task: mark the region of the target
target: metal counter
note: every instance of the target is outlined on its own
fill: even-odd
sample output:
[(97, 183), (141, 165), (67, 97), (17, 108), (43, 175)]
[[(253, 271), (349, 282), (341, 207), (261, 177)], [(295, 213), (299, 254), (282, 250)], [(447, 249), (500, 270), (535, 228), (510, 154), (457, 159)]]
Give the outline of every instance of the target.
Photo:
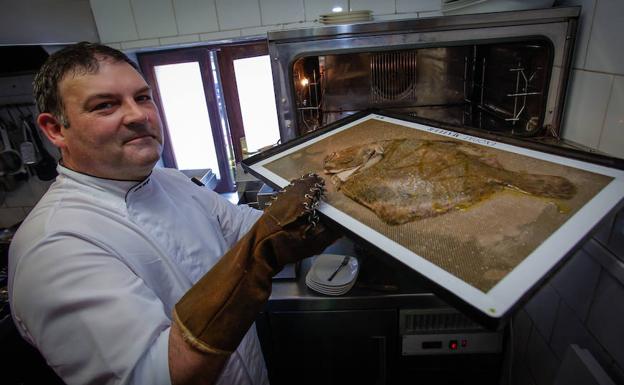
[[(357, 257), (360, 263), (360, 274), (354, 287), (344, 295), (338, 296), (329, 296), (317, 293), (306, 286), (305, 278), (314, 261), (315, 257), (305, 259), (299, 264), (297, 277), (293, 279), (274, 279), (273, 288), (267, 307), (267, 311), (312, 311), (335, 310), (380, 309), (409, 307), (414, 308), (443, 308), (449, 306), (427, 288), (424, 281), (414, 274), (408, 268), (404, 268), (392, 260), (382, 255), (361, 255), (361, 250), (356, 250), (356, 246), (349, 238), (342, 237), (334, 244), (326, 249), (323, 253), (348, 255)], [(386, 281), (374, 282), (376, 276), (386, 277)]]

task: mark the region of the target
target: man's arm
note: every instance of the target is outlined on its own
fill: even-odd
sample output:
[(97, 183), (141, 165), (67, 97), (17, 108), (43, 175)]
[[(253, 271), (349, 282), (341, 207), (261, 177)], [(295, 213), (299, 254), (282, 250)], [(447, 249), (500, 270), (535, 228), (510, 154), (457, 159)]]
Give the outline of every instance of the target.
[(96, 378), (99, 383), (145, 383), (166, 385), (170, 383), (167, 361), (168, 357), (167, 346), (170, 322), (162, 302), (149, 287), (124, 264), (99, 246), (78, 237), (58, 235), (35, 247), (26, 237), (17, 243), (15, 252), (24, 253), (15, 268), (11, 290), (12, 314), (20, 330), (40, 351), (57, 374), (68, 384), (92, 383)]
[(211, 190), (202, 187), (202, 192), (210, 203), (211, 214), (217, 218), (221, 227), (223, 236), (227, 243), (230, 247), (247, 233), (261, 215), (262, 211), (251, 208), (246, 205), (235, 205), (228, 201)]
[[(171, 332), (169, 353), (175, 355), (175, 348), (184, 354), (175, 358), (180, 367), (171, 369), (173, 384), (195, 384), (212, 383), (229, 354), (234, 351), (268, 299), (271, 291), (271, 278), (285, 265), (321, 252), (337, 238), (337, 234), (325, 228), (314, 211), (323, 195), (323, 180), (315, 175), (308, 175), (291, 183), (278, 197), (253, 226), (181, 299), (175, 306)], [(186, 375), (182, 370), (200, 371), (207, 376), (205, 383), (199, 378), (196, 383), (191, 374)], [(187, 344), (188, 348), (176, 347), (178, 343)], [(199, 369), (203, 361), (211, 366)]]
[(211, 355), (204, 353), (198, 351), (185, 341), (179, 326), (174, 322), (170, 329), (168, 354), (169, 358), (169, 368), (172, 385), (195, 385), (214, 384), (219, 377), (221, 371), (227, 362), (228, 356), (222, 355)]

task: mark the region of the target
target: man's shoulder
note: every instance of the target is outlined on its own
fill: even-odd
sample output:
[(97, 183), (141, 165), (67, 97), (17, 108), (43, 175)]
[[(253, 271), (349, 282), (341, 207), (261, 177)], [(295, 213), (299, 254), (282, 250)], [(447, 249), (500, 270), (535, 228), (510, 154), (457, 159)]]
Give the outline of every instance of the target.
[(155, 168), (152, 173), (152, 176), (163, 188), (171, 193), (178, 194), (183, 194), (200, 195), (209, 198), (215, 198), (217, 194), (215, 194), (210, 188), (201, 188), (192, 181), (191, 178), (179, 170), (171, 168)]
[(152, 170), (152, 177), (167, 179), (188, 179), (185, 174), (178, 170), (179, 169), (171, 168), (157, 167)]
[(107, 222), (123, 217), (122, 202), (121, 197), (118, 202), (112, 199), (106, 199), (96, 194), (97, 190), (82, 189), (71, 183), (65, 182), (63, 183), (54, 183), (41, 198), (26, 217), (19, 227), (18, 234), (28, 234), (31, 243), (44, 239), (59, 233), (67, 234), (72, 233), (80, 234), (91, 232), (93, 223), (99, 222), (101, 218), (108, 218)]

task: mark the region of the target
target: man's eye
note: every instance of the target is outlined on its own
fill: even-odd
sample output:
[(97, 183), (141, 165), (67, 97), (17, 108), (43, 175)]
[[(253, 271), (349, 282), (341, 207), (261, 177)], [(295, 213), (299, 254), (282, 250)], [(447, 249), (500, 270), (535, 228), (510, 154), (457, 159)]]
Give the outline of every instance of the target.
[(109, 102), (102, 102), (104, 103), (100, 103), (94, 106), (92, 110), (95, 111), (104, 110), (109, 109), (113, 107), (113, 103)]

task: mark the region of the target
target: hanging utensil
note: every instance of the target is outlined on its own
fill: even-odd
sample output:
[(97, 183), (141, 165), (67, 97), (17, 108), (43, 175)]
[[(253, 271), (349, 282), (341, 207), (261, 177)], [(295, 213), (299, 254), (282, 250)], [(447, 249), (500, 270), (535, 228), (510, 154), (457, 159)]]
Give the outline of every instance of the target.
[(36, 151), (40, 154), (40, 161), (32, 166), (36, 173), (38, 178), (43, 181), (53, 180), (59, 174), (56, 170), (57, 162), (55, 158), (47, 151), (38, 133), (38, 130), (31, 120), (24, 119), (36, 147)]
[(20, 152), (23, 162), (27, 165), (31, 165), (35, 164), (39, 162), (39, 158), (36, 147), (34, 145), (31, 141), (31, 136), (29, 132), (30, 130), (26, 120), (24, 118), (22, 121), (22, 128), (24, 140), (20, 145)]
[(0, 175), (12, 175), (18, 172), (22, 169), (23, 164), (22, 159), (19, 153), (12, 149), (9, 137), (4, 125), (4, 121), (0, 126), (0, 138), (2, 142), (3, 148), (2, 152), (0, 152)]

